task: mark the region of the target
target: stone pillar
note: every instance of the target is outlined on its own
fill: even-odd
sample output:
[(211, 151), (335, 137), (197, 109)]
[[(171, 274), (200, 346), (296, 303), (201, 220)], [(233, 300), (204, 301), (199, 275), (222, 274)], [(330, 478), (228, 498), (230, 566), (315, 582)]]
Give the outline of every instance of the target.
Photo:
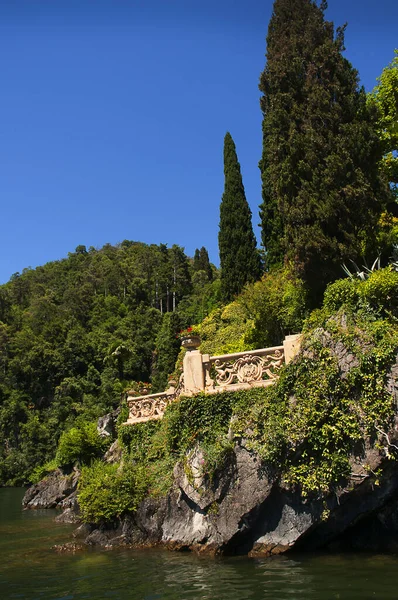
[(204, 371), (202, 361), (202, 355), (198, 349), (187, 349), (183, 362), (184, 380), (184, 390), (187, 394), (191, 394), (205, 390)]
[(289, 364), (297, 354), (300, 348), (302, 334), (297, 334), (286, 336), (283, 342), (285, 359), (285, 364)]

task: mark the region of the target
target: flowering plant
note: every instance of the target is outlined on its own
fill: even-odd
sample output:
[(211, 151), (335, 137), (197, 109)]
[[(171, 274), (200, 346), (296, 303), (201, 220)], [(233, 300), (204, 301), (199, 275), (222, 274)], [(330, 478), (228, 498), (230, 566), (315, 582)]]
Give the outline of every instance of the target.
[(200, 334), (199, 329), (191, 326), (177, 333), (176, 337), (177, 339), (181, 339), (192, 336), (200, 336)]

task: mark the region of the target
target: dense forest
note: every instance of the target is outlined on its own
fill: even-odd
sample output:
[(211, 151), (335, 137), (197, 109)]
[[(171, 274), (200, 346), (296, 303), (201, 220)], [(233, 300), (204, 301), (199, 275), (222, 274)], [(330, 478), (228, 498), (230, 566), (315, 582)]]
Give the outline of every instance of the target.
[(27, 480), (33, 467), (53, 457), (60, 434), (74, 423), (84, 423), (94, 419), (119, 405), (123, 391), (129, 387), (152, 386), (154, 391), (164, 389), (180, 348), (176, 333), (185, 327), (203, 318), (218, 302), (220, 284), (217, 269), (210, 265), (206, 248), (198, 249), (193, 259), (189, 259), (179, 246), (151, 245), (126, 240), (117, 246), (108, 244), (98, 250), (80, 246), (65, 259), (14, 274), (8, 283), (0, 287), (0, 484), (19, 484)]

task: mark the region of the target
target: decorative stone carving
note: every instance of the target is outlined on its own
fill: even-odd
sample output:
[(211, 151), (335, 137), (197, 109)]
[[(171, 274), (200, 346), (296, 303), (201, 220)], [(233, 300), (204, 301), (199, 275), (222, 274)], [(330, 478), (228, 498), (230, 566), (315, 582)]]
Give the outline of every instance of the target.
[(279, 371), (284, 363), (284, 356), (283, 347), (280, 347), (267, 350), (260, 350), (253, 353), (244, 353), (230, 356), (226, 355), (222, 357), (211, 357), (210, 360), (214, 365), (216, 373), (215, 384), (222, 387), (234, 384), (248, 384), (270, 380), (275, 381), (279, 376)]
[(129, 410), (129, 416), (127, 424), (131, 424), (151, 420), (159, 419), (163, 417), (165, 409), (170, 402), (174, 400), (176, 396), (175, 392), (170, 393), (166, 392), (161, 394), (155, 394), (137, 398), (128, 398), (127, 403)]

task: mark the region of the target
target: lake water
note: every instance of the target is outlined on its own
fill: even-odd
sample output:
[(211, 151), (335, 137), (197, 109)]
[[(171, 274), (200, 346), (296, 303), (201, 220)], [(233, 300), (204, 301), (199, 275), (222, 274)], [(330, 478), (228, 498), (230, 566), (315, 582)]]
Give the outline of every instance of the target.
[(50, 547), (70, 540), (73, 526), (54, 524), (55, 511), (21, 511), (22, 489), (0, 489), (0, 600), (80, 600), (84, 599), (143, 600), (295, 600), (344, 600), (365, 599), (398, 600), (398, 557), (378, 555), (305, 555), (267, 559), (234, 558), (212, 559), (163, 551), (89, 550), (74, 554), (58, 554)]

